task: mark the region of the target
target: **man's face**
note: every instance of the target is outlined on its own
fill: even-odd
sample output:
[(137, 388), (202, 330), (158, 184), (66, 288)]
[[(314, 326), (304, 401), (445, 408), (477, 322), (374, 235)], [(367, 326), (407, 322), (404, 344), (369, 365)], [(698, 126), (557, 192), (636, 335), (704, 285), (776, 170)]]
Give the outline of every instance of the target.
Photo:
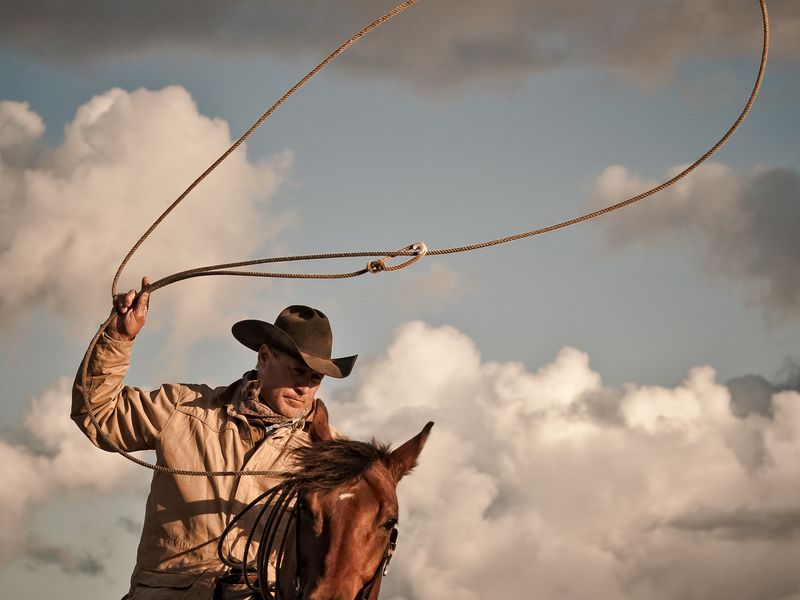
[(315, 400), (317, 391), (322, 381), (323, 375), (311, 369), (304, 363), (287, 354), (262, 345), (258, 354), (257, 375), (261, 385), (261, 400), (267, 404), (271, 409), (288, 418), (294, 418), (309, 410)]

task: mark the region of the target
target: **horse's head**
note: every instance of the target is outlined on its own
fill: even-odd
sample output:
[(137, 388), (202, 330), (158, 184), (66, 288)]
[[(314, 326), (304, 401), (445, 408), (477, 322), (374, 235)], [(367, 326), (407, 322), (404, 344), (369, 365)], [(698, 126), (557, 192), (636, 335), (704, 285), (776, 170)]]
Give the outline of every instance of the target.
[(315, 416), (311, 431), (312, 446), (297, 451), (299, 471), (297, 476), (300, 483), (299, 528), (297, 532), (300, 591), (299, 597), (311, 600), (354, 600), (367, 592), (369, 598), (377, 598), (382, 568), (398, 518), (397, 484), (401, 478), (412, 470), (434, 423), (428, 423), (420, 433), (393, 451), (380, 444), (353, 441), (333, 440), (327, 422), (327, 413)]

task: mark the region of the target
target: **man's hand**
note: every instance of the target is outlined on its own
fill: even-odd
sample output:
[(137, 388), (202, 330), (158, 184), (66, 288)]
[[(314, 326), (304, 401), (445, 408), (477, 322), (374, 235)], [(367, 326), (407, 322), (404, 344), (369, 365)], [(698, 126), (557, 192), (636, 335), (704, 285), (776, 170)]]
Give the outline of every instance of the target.
[[(145, 324), (149, 301), (150, 293), (132, 290), (124, 294), (118, 294), (114, 301), (114, 308), (116, 316), (107, 327), (106, 332), (109, 336), (115, 339), (128, 341), (133, 340)], [(144, 277), (141, 284), (143, 289), (150, 284), (149, 278)]]

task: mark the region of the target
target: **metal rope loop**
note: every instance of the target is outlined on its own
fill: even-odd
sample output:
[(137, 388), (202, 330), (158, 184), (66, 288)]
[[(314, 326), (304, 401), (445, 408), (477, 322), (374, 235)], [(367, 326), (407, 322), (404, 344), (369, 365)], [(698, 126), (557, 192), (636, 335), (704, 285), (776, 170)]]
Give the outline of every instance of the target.
[(409, 250), (416, 255), (422, 257), (426, 255), (428, 251), (428, 249), (425, 243), (420, 241), (413, 244), (408, 247)]

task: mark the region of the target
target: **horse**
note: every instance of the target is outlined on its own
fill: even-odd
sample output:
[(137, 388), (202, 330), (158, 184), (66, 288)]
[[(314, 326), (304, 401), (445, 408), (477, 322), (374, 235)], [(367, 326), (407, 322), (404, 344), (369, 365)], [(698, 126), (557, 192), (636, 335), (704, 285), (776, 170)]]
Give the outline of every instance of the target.
[[(231, 521), (219, 540), (218, 554), (223, 563), (243, 574), (243, 580), (255, 596), (270, 600), (376, 600), (397, 542), (399, 510), (396, 489), (398, 482), (413, 469), (434, 423), (429, 421), (419, 433), (394, 450), (381, 443), (333, 439), (328, 423), (327, 411), (323, 409), (312, 421), (309, 433), (312, 445), (293, 450), (296, 468), (279, 484), (255, 499)], [(241, 561), (223, 555), (223, 542), (243, 517), (252, 511), (258, 511), (250, 529)], [(258, 546), (252, 561), (252, 549), (257, 538)]]

